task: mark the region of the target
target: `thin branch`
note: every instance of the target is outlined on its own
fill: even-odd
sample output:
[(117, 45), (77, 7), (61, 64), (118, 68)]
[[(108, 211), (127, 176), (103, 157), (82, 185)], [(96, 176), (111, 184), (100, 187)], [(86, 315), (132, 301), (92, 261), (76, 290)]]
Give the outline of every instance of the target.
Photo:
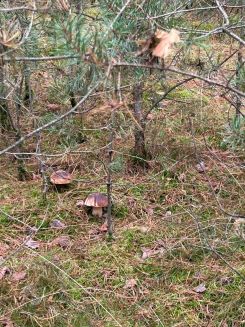
[[(27, 139), (33, 136), (47, 128), (50, 127), (60, 121), (73, 114), (79, 106), (85, 102), (89, 96), (96, 88), (99, 84), (99, 82), (97, 82), (87, 93), (77, 104), (77, 105), (73, 107), (62, 115), (49, 122), (38, 128), (21, 137), (18, 141), (4, 149), (0, 151), (0, 155), (1, 155), (7, 152), (15, 147)], [(82, 112), (86, 112), (86, 109), (85, 111)]]
[(219, 0), (215, 0), (215, 1), (217, 5), (219, 10), (223, 16), (225, 21), (224, 25), (222, 26), (224, 27), (229, 25), (229, 19), (227, 14), (223, 7), (220, 3)]
[(224, 88), (233, 92), (240, 95), (240, 96), (245, 97), (245, 93), (233, 87), (208, 78), (198, 75), (194, 73), (187, 72), (174, 68), (168, 67), (164, 67), (157, 65), (141, 64), (122, 62), (118, 62), (113, 64), (113, 66), (116, 66), (121, 67), (119, 66), (132, 67), (138, 68), (140, 67), (150, 69), (155, 69), (163, 71), (168, 71), (179, 74), (183, 75), (188, 76), (202, 80), (207, 83), (209, 84), (218, 86)]
[(45, 61), (49, 61), (64, 60), (78, 58), (82, 57), (79, 55), (60, 55), (58, 56), (53, 56), (35, 57), (17, 57), (13, 58), (9, 57), (5, 58), (4, 59), (5, 62), (18, 61), (28, 62)]
[(234, 33), (227, 28), (225, 27), (222, 28), (224, 32), (236, 40), (243, 45), (245, 45), (245, 40), (244, 40)]
[(182, 85), (195, 78), (193, 77), (191, 77), (186, 79), (182, 81), (181, 81), (172, 87), (167, 90), (160, 99), (157, 100), (146, 113), (144, 116), (144, 120), (147, 119), (147, 118), (150, 113), (160, 102), (166, 98), (168, 94), (172, 92), (173, 90)]

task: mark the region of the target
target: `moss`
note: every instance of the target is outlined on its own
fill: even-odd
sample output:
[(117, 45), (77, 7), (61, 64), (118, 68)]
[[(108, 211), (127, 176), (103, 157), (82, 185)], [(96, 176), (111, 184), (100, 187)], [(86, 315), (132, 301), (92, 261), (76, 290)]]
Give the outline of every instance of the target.
[(136, 197), (139, 197), (143, 196), (146, 191), (146, 186), (142, 184), (139, 184), (135, 186), (130, 188), (129, 193), (130, 194)]
[(129, 213), (129, 210), (128, 206), (122, 205), (117, 205), (117, 204), (113, 206), (113, 214), (116, 218), (123, 219), (127, 217)]

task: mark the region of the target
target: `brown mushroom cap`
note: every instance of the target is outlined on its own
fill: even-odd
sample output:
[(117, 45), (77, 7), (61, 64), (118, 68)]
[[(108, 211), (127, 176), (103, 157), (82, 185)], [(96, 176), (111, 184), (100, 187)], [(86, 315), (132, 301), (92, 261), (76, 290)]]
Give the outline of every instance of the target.
[(93, 193), (89, 195), (86, 199), (84, 203), (84, 205), (91, 207), (101, 207), (99, 208), (107, 207), (108, 205), (108, 199), (106, 195), (98, 192), (97, 193)]
[(63, 170), (60, 170), (53, 172), (50, 177), (50, 180), (52, 184), (57, 185), (65, 185), (71, 183), (72, 179), (72, 178), (71, 174)]

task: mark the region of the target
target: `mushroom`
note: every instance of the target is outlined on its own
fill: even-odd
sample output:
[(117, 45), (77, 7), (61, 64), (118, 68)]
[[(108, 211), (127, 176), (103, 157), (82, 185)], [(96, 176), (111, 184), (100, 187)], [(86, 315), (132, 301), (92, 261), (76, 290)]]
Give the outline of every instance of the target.
[(98, 193), (93, 193), (89, 195), (88, 196), (85, 201), (84, 204), (85, 206), (92, 207), (92, 215), (100, 217), (102, 217), (103, 212), (103, 208), (107, 207), (108, 205), (108, 197), (104, 194), (100, 193), (96, 192)]
[(72, 178), (71, 174), (66, 171), (62, 170), (57, 170), (51, 174), (50, 179), (51, 183), (55, 185), (66, 185), (71, 183), (72, 179)]

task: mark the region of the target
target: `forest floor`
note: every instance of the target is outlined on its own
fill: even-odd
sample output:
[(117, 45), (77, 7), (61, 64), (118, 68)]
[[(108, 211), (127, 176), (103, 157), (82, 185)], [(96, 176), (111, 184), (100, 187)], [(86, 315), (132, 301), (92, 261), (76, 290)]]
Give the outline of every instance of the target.
[[(132, 135), (123, 135), (123, 113), (117, 113), (121, 128), (117, 130), (113, 163), (113, 208), (114, 238), (109, 240), (104, 229), (104, 219), (97, 219), (76, 207), (76, 203), (94, 191), (106, 192), (106, 174), (102, 161), (106, 156), (106, 151), (85, 152), (95, 148), (102, 148), (108, 142), (108, 134), (102, 130), (87, 131), (87, 141), (78, 146), (81, 153), (48, 158), (47, 164), (52, 172), (54, 168), (71, 169), (75, 179), (69, 188), (60, 193), (51, 187), (47, 195), (47, 203), (42, 200), (42, 181), (38, 172), (37, 161), (31, 158), (27, 161), (27, 167), (32, 177), (29, 181), (19, 182), (16, 176), (16, 161), (1, 158), (0, 215), (0, 304), (1, 324), (5, 326), (40, 326), (105, 327), (182, 326), (237, 327), (245, 325), (245, 296), (244, 289), (245, 267), (245, 242), (244, 219), (235, 219), (232, 214), (244, 214), (245, 198), (244, 152), (229, 133), (227, 125), (228, 106), (220, 96), (209, 97), (207, 88), (205, 95), (201, 94), (202, 84), (190, 82), (187, 87), (174, 92), (171, 100), (165, 101), (163, 107), (153, 112), (147, 126), (147, 147), (152, 155), (147, 171), (133, 170), (133, 162), (129, 151), (133, 144)], [(43, 151), (51, 153), (61, 136), (57, 131), (49, 130), (49, 142), (44, 143)], [(98, 127), (93, 115), (86, 117), (85, 125), (94, 128)], [(100, 115), (99, 124), (106, 124), (108, 117), (106, 113)], [(201, 159), (205, 169), (197, 165)], [(59, 145), (60, 153), (65, 150), (63, 145)], [(66, 129), (71, 132), (69, 124)]]

